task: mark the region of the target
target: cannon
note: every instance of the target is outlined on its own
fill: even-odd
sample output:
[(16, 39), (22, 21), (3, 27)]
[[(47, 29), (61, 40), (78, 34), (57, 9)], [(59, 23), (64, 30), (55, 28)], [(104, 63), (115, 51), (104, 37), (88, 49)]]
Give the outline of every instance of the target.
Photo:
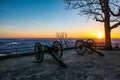
[(78, 54), (78, 55), (82, 55), (87, 51), (89, 53), (93, 53), (94, 52), (98, 54), (100, 56), (106, 56), (104, 54), (96, 50), (96, 43), (93, 39), (89, 39), (85, 41), (87, 42), (83, 41), (85, 40), (79, 39), (77, 41), (76, 39), (75, 45), (75, 49)]
[(54, 41), (52, 45), (49, 45), (45, 44), (47, 45), (42, 45), (40, 42), (36, 42), (35, 45), (35, 51), (34, 49), (35, 53), (35, 57), (37, 61), (37, 62), (42, 63), (43, 62), (44, 54), (45, 52), (51, 55), (60, 65), (60, 66), (65, 67), (67, 67), (65, 63), (60, 59), (62, 56), (63, 52), (61, 43), (58, 41)]

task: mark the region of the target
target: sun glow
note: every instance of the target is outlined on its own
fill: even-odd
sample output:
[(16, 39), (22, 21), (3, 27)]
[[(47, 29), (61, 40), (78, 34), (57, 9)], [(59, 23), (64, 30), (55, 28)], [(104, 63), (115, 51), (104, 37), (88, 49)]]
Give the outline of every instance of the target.
[(103, 33), (99, 32), (98, 34), (97, 32), (97, 38), (99, 38), (99, 39), (103, 38)]

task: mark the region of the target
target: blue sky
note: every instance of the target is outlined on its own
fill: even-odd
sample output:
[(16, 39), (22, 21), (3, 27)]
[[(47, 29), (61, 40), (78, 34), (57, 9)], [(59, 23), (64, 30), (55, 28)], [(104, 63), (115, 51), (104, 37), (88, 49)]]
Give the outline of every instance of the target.
[[(83, 16), (78, 16), (79, 12), (74, 10), (66, 10), (66, 7), (63, 1), (64, 0), (0, 0), (0, 32), (1, 30), (0, 36), (1, 38), (6, 37), (44, 37), (55, 37), (56, 32), (66, 32), (73, 37), (76, 37), (89, 36), (89, 34), (85, 34), (87, 31), (91, 32), (91, 36), (92, 35), (97, 32), (103, 32), (103, 24), (95, 22), (96, 21), (87, 20), (87, 17)], [(96, 31), (92, 31), (94, 30), (90, 28), (92, 27)]]

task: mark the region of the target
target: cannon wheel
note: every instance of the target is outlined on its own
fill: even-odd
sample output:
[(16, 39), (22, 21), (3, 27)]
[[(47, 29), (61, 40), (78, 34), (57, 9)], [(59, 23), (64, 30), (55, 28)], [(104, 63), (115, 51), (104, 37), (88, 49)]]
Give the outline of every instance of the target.
[(54, 49), (53, 52), (54, 52), (58, 55), (54, 55), (56, 56), (60, 59), (62, 57), (63, 53), (62, 46), (60, 42), (58, 41), (54, 41), (53, 44)]
[(90, 49), (89, 48), (89, 47), (95, 49), (96, 49), (96, 43), (93, 39), (89, 39), (86, 41), (86, 45), (87, 43), (91, 43), (90, 44), (87, 49), (87, 50), (89, 53), (93, 53), (94, 51)]
[(36, 57), (37, 62), (41, 63), (43, 60), (43, 52), (41, 43), (37, 42), (35, 44), (35, 50), (34, 48), (35, 55), (35, 59)]
[(79, 39), (80, 40), (76, 40), (75, 45), (75, 49), (78, 54), (79, 55), (83, 55), (86, 51), (86, 47), (84, 45), (85, 42), (83, 40)]

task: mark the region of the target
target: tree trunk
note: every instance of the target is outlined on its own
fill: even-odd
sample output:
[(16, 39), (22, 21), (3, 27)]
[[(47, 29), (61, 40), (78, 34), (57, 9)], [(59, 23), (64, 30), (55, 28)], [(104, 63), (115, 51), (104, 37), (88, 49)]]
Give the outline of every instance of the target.
[(109, 0), (105, 0), (105, 4), (103, 5), (105, 5), (104, 12), (105, 19), (104, 23), (105, 33), (105, 47), (107, 50), (111, 50), (112, 49), (111, 40), (111, 36), (110, 23), (110, 18), (109, 7), (108, 2), (109, 4)]
[[(106, 28), (105, 31), (105, 49), (110, 50), (112, 49), (111, 38), (111, 32), (109, 28)], [(105, 25), (105, 27), (106, 27), (106, 26)]]

